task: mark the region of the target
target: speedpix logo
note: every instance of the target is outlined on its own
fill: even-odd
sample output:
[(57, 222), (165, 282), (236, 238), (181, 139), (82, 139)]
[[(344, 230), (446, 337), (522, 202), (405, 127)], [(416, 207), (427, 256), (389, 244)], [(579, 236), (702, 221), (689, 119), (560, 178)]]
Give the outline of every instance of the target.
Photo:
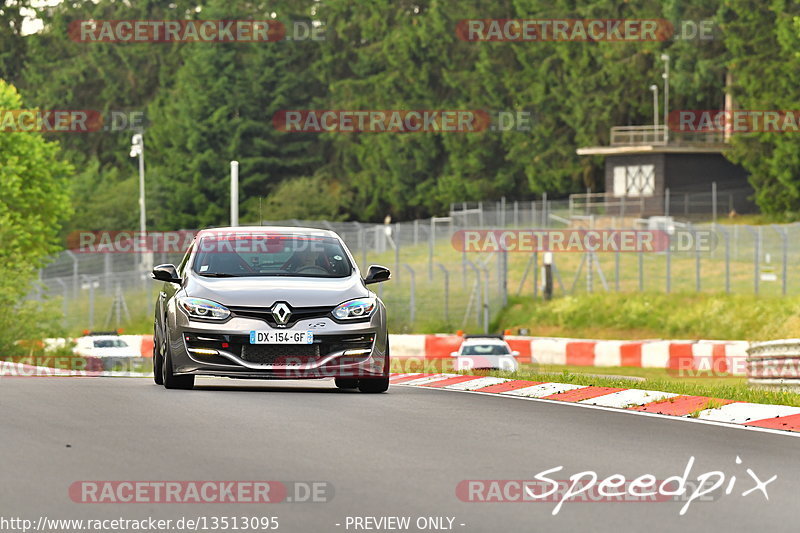
[[(556, 480), (549, 476), (564, 470), (562, 465), (542, 471), (535, 475), (533, 480), (463, 480), (456, 486), (456, 494), (459, 500), (466, 502), (556, 502), (552, 514), (557, 515), (565, 502), (661, 502), (672, 501), (685, 502), (678, 514), (685, 515), (694, 501), (711, 501), (715, 497), (728, 496), (741, 489), (736, 475), (728, 476), (720, 470), (700, 473), (691, 479), (695, 458), (691, 455), (682, 474), (659, 480), (652, 474), (645, 474), (630, 480), (619, 473), (601, 479), (595, 471), (585, 471), (574, 474), (567, 480)], [(740, 494), (741, 498), (760, 491), (765, 500), (769, 499), (767, 486), (778, 478), (776, 474), (763, 481), (751, 468), (747, 467), (742, 478), (751, 484)], [(736, 465), (742, 465), (742, 459), (737, 456), (735, 460)]]

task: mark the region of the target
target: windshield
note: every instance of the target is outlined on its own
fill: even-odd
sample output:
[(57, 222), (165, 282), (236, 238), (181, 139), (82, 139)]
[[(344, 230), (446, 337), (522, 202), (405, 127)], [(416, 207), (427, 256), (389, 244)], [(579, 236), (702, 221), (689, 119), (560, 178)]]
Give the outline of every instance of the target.
[(215, 277), (284, 276), (301, 277), (336, 278), (349, 276), (352, 272), (352, 267), (344, 250), (338, 239), (322, 236), (314, 236), (261, 234), (259, 235), (214, 235), (203, 237), (199, 242), (192, 270), (200, 276)]
[(484, 345), (468, 345), (463, 347), (462, 355), (507, 355), (510, 353), (507, 347), (499, 344), (488, 344)]

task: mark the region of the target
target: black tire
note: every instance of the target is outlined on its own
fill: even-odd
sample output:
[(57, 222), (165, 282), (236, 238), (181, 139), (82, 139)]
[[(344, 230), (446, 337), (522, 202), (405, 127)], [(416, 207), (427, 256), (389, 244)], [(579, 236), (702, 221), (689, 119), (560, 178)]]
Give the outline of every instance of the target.
[(357, 378), (335, 378), (335, 384), (337, 388), (342, 389), (355, 389), (358, 387), (359, 381)]
[(158, 336), (157, 332), (157, 328), (154, 328), (154, 336), (153, 359), (152, 363), (153, 365), (153, 378), (156, 385), (163, 385), (163, 357), (161, 347), (160, 348), (161, 341)]
[(364, 378), (359, 380), (358, 385), (359, 391), (363, 393), (382, 393), (389, 389), (389, 377), (382, 377), (380, 378)]
[(386, 346), (386, 359), (384, 369), (384, 375), (379, 378), (363, 378), (358, 380), (358, 388), (361, 393), (382, 393), (388, 390), (389, 386), (390, 372), (390, 353), (388, 335), (387, 333)]
[(173, 368), (170, 351), (168, 343), (164, 343), (166, 347), (163, 359), (162, 371), (163, 377), (163, 384), (166, 389), (175, 389), (190, 390), (194, 388), (195, 375), (175, 375), (173, 372)]

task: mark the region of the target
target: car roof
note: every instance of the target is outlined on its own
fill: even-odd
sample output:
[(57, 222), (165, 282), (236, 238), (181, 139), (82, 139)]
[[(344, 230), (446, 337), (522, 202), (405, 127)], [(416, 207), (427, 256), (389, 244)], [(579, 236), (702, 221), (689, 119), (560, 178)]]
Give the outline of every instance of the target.
[(468, 345), (473, 345), (477, 344), (482, 345), (496, 344), (497, 345), (507, 345), (506, 341), (501, 339), (489, 337), (474, 337), (463, 340), (463, 344)]
[(237, 226), (235, 227), (226, 227), (208, 228), (200, 230), (197, 235), (199, 237), (211, 234), (217, 234), (221, 233), (226, 234), (243, 234), (276, 233), (292, 235), (309, 235), (326, 236), (335, 238), (339, 238), (338, 234), (332, 231), (320, 228), (288, 226)]

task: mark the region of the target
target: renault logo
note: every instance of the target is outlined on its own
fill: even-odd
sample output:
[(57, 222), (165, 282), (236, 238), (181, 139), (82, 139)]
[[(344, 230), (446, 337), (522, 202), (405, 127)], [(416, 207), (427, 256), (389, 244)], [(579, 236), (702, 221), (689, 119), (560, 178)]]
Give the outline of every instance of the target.
[(291, 312), (289, 307), (286, 303), (282, 302), (278, 302), (271, 308), (271, 312), (277, 323), (281, 325), (285, 325), (288, 321), (291, 315)]

